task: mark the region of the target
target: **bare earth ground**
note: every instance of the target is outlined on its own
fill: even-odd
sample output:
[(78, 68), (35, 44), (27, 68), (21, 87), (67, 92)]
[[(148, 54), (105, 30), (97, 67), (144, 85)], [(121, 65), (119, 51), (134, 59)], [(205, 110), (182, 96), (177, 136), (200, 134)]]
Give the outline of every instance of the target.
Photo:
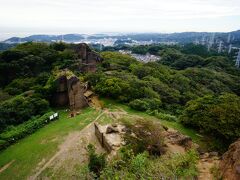
[[(94, 127), (93, 122), (90, 124), (82, 130), (78, 132), (73, 132), (68, 135), (63, 143), (60, 145), (59, 150), (49, 161), (45, 162), (44, 158), (39, 164), (39, 167), (36, 168), (36, 170), (35, 174), (34, 174), (28, 178), (29, 180), (42, 179), (67, 179), (63, 176), (66, 175), (69, 179), (69, 175), (73, 175), (71, 179), (77, 176), (78, 167), (80, 167), (88, 160), (86, 146), (90, 143), (96, 146), (96, 152), (100, 153), (101, 152), (105, 152), (104, 150), (99, 143), (94, 133)], [(104, 112), (98, 116), (95, 120), (96, 122)]]
[(211, 168), (215, 165), (218, 165), (219, 164), (219, 160), (217, 160), (213, 158), (207, 157), (209, 158), (201, 158), (199, 161), (197, 166), (199, 171), (198, 180), (214, 180), (214, 178), (211, 172)]

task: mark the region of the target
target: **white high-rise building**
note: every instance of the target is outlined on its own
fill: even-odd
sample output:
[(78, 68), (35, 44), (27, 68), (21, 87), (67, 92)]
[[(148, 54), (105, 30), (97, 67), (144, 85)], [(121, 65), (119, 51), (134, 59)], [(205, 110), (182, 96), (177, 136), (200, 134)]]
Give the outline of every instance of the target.
[(214, 32), (210, 38), (208, 45), (208, 51), (210, 51), (210, 49), (214, 43), (215, 35), (215, 34)]
[(221, 53), (222, 51), (222, 43), (224, 42), (220, 41), (219, 44), (218, 49), (218, 53)]
[(227, 41), (227, 43), (230, 43), (231, 41), (231, 34), (229, 33)]
[(204, 45), (205, 45), (205, 36), (202, 36), (201, 44)]
[(236, 64), (236, 67), (240, 68), (240, 48), (237, 56), (236, 62), (235, 66)]
[(232, 49), (232, 44), (229, 45), (228, 54), (230, 54)]

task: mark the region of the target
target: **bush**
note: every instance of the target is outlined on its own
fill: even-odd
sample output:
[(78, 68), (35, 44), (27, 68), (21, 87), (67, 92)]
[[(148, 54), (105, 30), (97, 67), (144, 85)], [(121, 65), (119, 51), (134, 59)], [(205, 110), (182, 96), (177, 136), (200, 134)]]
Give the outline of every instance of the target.
[(3, 91), (0, 89), (0, 103), (1, 103), (6, 100), (11, 98), (11, 97), (8, 93)]
[(126, 147), (124, 147), (120, 149), (117, 159), (116, 157), (101, 173), (100, 179), (147, 179), (149, 175), (147, 174), (148, 168), (147, 170), (149, 163), (148, 155), (146, 152), (138, 154), (135, 156), (132, 151), (132, 150)]
[(240, 97), (236, 95), (232, 94), (224, 94), (219, 96), (208, 95), (189, 102), (186, 107), (184, 111), (182, 116), (180, 116), (180, 121), (184, 124), (199, 129), (204, 132), (208, 134), (212, 134), (214, 136), (219, 139), (223, 139), (227, 140), (226, 142), (230, 143), (240, 137)]
[[(196, 165), (198, 161), (198, 156), (197, 154), (193, 149), (184, 154), (173, 154), (155, 158), (153, 157), (150, 158), (146, 152), (135, 155), (131, 153), (131, 150), (125, 148), (124, 154), (120, 153), (120, 157), (112, 161), (101, 173), (100, 179), (195, 179), (198, 173)], [(126, 154), (127, 156), (123, 158)]]
[(184, 154), (172, 154), (169, 158), (168, 156), (164, 156), (155, 160), (151, 162), (149, 169), (149, 174), (157, 179), (194, 179), (194, 177), (196, 177), (198, 173), (196, 164), (197, 164), (199, 158), (196, 151), (192, 150), (191, 150)]
[(143, 99), (136, 99), (130, 102), (129, 105), (132, 108), (136, 110), (144, 111), (149, 110), (154, 110), (159, 109), (161, 105), (161, 101), (160, 100), (156, 98), (150, 99), (145, 98)]
[(146, 111), (148, 108), (148, 103), (140, 99), (136, 99), (132, 101), (129, 103), (129, 106), (133, 109), (141, 111)]
[(101, 155), (96, 154), (95, 149), (95, 147), (91, 144), (90, 143), (87, 147), (89, 158), (89, 162), (88, 166), (89, 170), (95, 174), (99, 177), (100, 176), (100, 172), (103, 170), (106, 165), (106, 155), (104, 154), (99, 154)]
[(23, 78), (21, 79), (17, 79), (13, 80), (9, 85), (8, 84), (4, 90), (10, 94), (11, 95), (15, 95), (20, 94), (28, 90), (33, 86), (34, 86), (35, 82), (35, 78)]
[(3, 130), (7, 126), (11, 125), (15, 125), (23, 123), (25, 121), (29, 120), (32, 116), (41, 115), (48, 111), (49, 109), (49, 103), (44, 99), (43, 99), (36, 95), (30, 95), (24, 94), (12, 98), (8, 100), (4, 101), (0, 104), (0, 130)]
[(123, 121), (128, 131), (125, 133), (124, 138), (127, 144), (133, 151), (136, 154), (146, 151), (151, 155), (159, 155), (157, 156), (164, 154), (165, 151), (164, 146), (164, 138), (162, 134), (163, 128), (159, 123), (156, 123), (152, 121), (144, 119), (138, 119), (133, 122)]
[(24, 137), (33, 133), (38, 129), (42, 127), (50, 122), (49, 117), (49, 116), (53, 114), (55, 112), (49, 112), (40, 117), (35, 117), (21, 124), (22, 125), (8, 127), (4, 132), (0, 134), (0, 150), (3, 149), (16, 142), (20, 139), (24, 138)]
[(156, 110), (154, 111), (148, 111), (148, 114), (155, 116), (160, 119), (168, 121), (175, 121), (176, 122), (177, 121), (177, 117), (170, 114), (163, 113)]

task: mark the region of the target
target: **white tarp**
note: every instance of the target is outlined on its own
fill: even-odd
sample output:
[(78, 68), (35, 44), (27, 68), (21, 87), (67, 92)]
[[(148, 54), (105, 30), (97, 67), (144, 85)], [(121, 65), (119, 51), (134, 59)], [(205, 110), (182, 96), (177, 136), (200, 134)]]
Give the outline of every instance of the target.
[(58, 117), (58, 113), (54, 113), (54, 118)]
[(51, 120), (55, 119), (54, 118), (54, 116), (52, 115), (48, 118)]

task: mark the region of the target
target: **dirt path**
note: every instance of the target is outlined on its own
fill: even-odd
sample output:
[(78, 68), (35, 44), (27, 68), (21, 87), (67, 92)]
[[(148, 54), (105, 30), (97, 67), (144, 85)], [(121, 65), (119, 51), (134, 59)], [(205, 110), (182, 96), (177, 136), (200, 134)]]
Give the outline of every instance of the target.
[(13, 160), (11, 161), (5, 165), (0, 169), (0, 173), (1, 173), (9, 167), (15, 160)]
[(202, 159), (201, 157), (197, 165), (198, 171), (199, 171), (198, 180), (213, 180), (214, 178), (212, 173), (211, 172), (211, 168), (215, 166), (213, 165), (217, 165), (219, 164), (219, 160), (214, 157), (203, 157)]
[[(78, 132), (74, 132), (69, 134), (66, 138), (64, 142), (59, 146), (59, 151), (46, 162), (43, 166), (36, 169), (36, 173), (28, 178), (29, 180), (42, 179), (51, 179), (51, 176), (55, 177), (59, 175), (64, 172), (64, 173), (68, 174), (74, 174), (75, 168), (81, 165), (85, 162), (87, 161), (87, 153), (86, 146), (90, 143), (94, 144), (97, 152), (104, 152), (94, 134), (94, 122), (98, 120), (104, 113), (103, 111), (93, 122), (88, 125), (82, 130)], [(47, 171), (48, 177), (45, 177), (44, 172)]]

